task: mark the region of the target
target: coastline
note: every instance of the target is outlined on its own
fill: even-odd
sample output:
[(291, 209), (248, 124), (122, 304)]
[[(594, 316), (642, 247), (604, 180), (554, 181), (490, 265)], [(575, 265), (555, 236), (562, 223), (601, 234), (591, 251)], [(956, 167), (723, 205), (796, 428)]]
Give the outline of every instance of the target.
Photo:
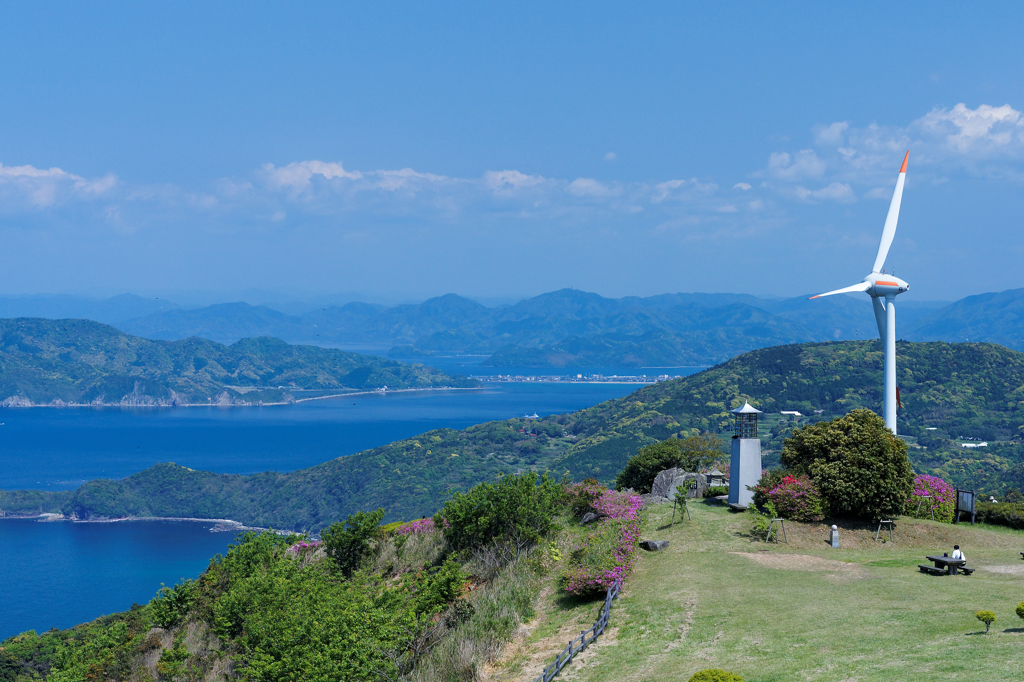
[(0, 516), (0, 521), (7, 520), (33, 520), (44, 523), (61, 522), (68, 522), (78, 524), (105, 524), (129, 522), (149, 522), (154, 521), (210, 523), (214, 525), (209, 532), (234, 532), (255, 531), (260, 532), (269, 531), (283, 535), (289, 535), (294, 532), (261, 527), (249, 526), (231, 519), (221, 519), (186, 517), (134, 517), (83, 519), (79, 519), (52, 512), (45, 512), (33, 515), (6, 515)]
[(0, 405), (0, 409), (65, 408), (179, 408), (202, 407), (262, 407), (291, 405), (309, 401), (378, 394), (429, 391), (462, 391), (481, 390), (484, 386), (472, 387), (443, 387), (431, 387), (381, 390), (376, 389), (304, 398), (296, 398), (289, 401), (271, 402), (234, 400), (221, 402), (193, 403), (127, 403), (123, 402), (109, 403), (67, 403), (59, 400), (48, 403), (26, 403)]

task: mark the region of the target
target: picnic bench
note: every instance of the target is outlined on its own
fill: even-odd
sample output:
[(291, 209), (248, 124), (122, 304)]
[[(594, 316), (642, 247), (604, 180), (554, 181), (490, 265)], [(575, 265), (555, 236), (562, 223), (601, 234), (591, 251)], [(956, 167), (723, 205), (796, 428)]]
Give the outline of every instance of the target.
[(962, 559), (956, 559), (946, 556), (927, 556), (926, 558), (934, 563), (932, 567), (924, 564), (919, 565), (920, 572), (936, 575), (957, 575), (959, 571), (967, 575), (971, 575), (975, 569), (971, 567), (966, 566), (966, 561)]

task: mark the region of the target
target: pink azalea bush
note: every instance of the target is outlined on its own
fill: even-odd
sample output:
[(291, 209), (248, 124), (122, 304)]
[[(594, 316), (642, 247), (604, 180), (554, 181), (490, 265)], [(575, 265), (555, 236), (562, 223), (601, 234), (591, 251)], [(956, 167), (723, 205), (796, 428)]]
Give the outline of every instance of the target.
[(929, 518), (933, 509), (936, 521), (952, 523), (955, 504), (955, 490), (951, 485), (939, 477), (917, 474), (914, 478), (913, 489), (907, 503), (906, 510), (908, 514), (916, 513), (919, 504), (924, 496), (931, 496), (931, 499), (925, 499), (921, 505), (921, 515)]
[(319, 541), (313, 540), (311, 541), (301, 541), (292, 545), (287, 548), (286, 552), (296, 556), (304, 554), (309, 550), (314, 550), (323, 544)]
[(807, 475), (797, 476), (787, 475), (779, 482), (764, 492), (780, 517), (803, 522), (818, 522), (824, 520), (824, 501), (814, 482)]
[(436, 528), (434, 520), (431, 516), (422, 519), (409, 522), (399, 526), (395, 531), (399, 535), (405, 536), (409, 535), (427, 533), (433, 532)]
[(568, 592), (575, 595), (583, 595), (606, 590), (617, 582), (621, 582), (634, 565), (640, 536), (642, 501), (639, 496), (595, 487), (592, 483), (570, 485), (567, 492), (570, 500), (593, 497), (588, 509), (602, 517), (595, 531), (588, 535), (583, 545), (572, 552), (567, 570), (563, 577), (563, 584)]

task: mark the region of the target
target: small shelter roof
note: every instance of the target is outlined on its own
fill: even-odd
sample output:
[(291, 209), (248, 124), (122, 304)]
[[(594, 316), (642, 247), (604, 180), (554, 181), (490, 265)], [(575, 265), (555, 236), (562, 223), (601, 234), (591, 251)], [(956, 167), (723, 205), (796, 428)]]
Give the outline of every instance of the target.
[(749, 405), (749, 403), (745, 401), (744, 405), (741, 407), (730, 411), (735, 414), (762, 414), (763, 412)]

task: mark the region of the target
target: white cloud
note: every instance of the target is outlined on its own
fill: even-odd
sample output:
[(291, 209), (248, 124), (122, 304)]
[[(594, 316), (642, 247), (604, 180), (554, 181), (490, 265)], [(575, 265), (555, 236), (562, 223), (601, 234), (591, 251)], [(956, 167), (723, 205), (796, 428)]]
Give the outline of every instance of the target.
[(686, 184), (685, 180), (676, 179), (656, 184), (650, 200), (656, 203), (660, 203), (673, 194), (674, 191), (682, 187)]
[(567, 192), (579, 197), (595, 197), (600, 198), (616, 196), (620, 193), (619, 189), (599, 181), (592, 178), (577, 178), (566, 187)]
[(961, 152), (968, 152), (979, 147), (1007, 148), (1024, 145), (1024, 119), (1019, 111), (1015, 110), (1008, 104), (998, 107), (982, 104), (972, 111), (963, 103), (959, 103), (950, 110), (936, 108), (914, 123), (927, 132), (944, 137), (949, 146)]
[(802, 186), (794, 187), (794, 193), (797, 198), (807, 201), (818, 200), (836, 201), (842, 203), (848, 203), (856, 201), (856, 197), (851, 186), (845, 183), (834, 182), (825, 187), (817, 190), (810, 190)]
[(807, 149), (797, 152), (794, 157), (785, 152), (771, 154), (767, 170), (770, 177), (786, 181), (795, 181), (820, 177), (824, 174), (826, 167), (825, 162), (819, 158), (813, 149)]
[(314, 161), (293, 162), (282, 168), (276, 168), (273, 164), (267, 163), (262, 167), (271, 185), (278, 188), (287, 187), (303, 189), (309, 186), (314, 175), (319, 175), (329, 181), (336, 178), (347, 179), (357, 179), (362, 178), (362, 174), (358, 172), (350, 172), (345, 170), (341, 163)]
[(843, 143), (844, 135), (845, 131), (849, 128), (849, 123), (845, 121), (841, 122), (835, 122), (827, 126), (816, 129), (815, 134), (815, 141), (820, 145), (838, 145)]
[(617, 159), (617, 155), (613, 152), (609, 151), (603, 157), (605, 161), (614, 161)]
[(749, 184), (744, 182), (739, 182), (741, 183), (736, 183), (733, 187), (733, 189), (739, 189), (745, 191), (749, 190), (753, 187)]
[(0, 193), (9, 198), (19, 197), (27, 200), (30, 205), (37, 208), (46, 208), (56, 203), (65, 196), (74, 196), (93, 197), (105, 194), (115, 187), (118, 181), (115, 175), (111, 174), (90, 180), (55, 167), (43, 169), (29, 165), (17, 166), (5, 166), (0, 163)]
[(519, 190), (533, 188), (543, 184), (546, 180), (542, 176), (528, 175), (515, 170), (505, 170), (501, 171), (486, 171), (483, 176), (484, 184), (494, 192), (503, 193), (514, 192)]

